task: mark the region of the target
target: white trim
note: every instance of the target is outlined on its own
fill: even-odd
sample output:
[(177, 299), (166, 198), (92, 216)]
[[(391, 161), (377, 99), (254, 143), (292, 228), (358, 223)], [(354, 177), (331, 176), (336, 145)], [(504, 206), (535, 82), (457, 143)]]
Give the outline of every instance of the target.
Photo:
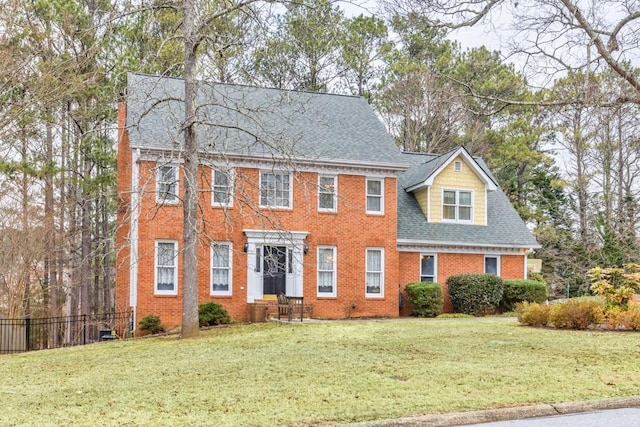
[(293, 273), (287, 273), (286, 282), (286, 288), (287, 295), (294, 296), (303, 296), (303, 271), (304, 249), (305, 245), (304, 240), (309, 233), (302, 231), (268, 230), (245, 229), (243, 231), (246, 237), (247, 251), (247, 302), (252, 303), (257, 299), (263, 299), (263, 274), (261, 266), (256, 264), (259, 252), (264, 245), (273, 246), (284, 246), (292, 250), (293, 261), (292, 265), (293, 269)]
[[(441, 201), (442, 199), (441, 212), (441, 221), (444, 223), (470, 224), (474, 224), (475, 206), (475, 197), (474, 190), (457, 188), (442, 188)], [(455, 192), (455, 204), (453, 205), (447, 204), (447, 206), (454, 206), (456, 219), (449, 219), (444, 217), (444, 209), (445, 205), (444, 200), (444, 192)], [(470, 207), (470, 220), (463, 220), (459, 219), (459, 207)], [(461, 192), (470, 193), (471, 206), (466, 205), (462, 206), (459, 201), (459, 196)]]
[[(162, 239), (156, 239), (154, 245), (154, 295), (178, 295), (178, 283), (179, 251), (178, 240)], [(160, 267), (158, 264), (158, 243), (170, 243), (174, 245), (175, 256), (174, 259), (176, 264), (172, 266), (174, 270), (174, 290), (158, 290), (158, 268)]]
[(405, 242), (398, 242), (397, 248), (398, 252), (439, 253), (472, 254), (482, 254), (493, 253), (503, 255), (522, 255), (526, 253), (527, 247), (519, 247), (492, 245), (483, 245), (477, 244), (473, 245), (457, 244), (453, 243), (447, 244), (439, 242), (432, 242), (427, 244), (414, 242), (409, 243)]
[[(156, 165), (156, 184), (155, 189), (156, 199), (156, 203), (167, 205), (176, 205), (179, 203), (180, 181), (180, 170), (177, 164), (171, 162), (163, 164)], [(163, 168), (173, 168), (175, 175), (175, 193), (166, 193), (173, 196), (173, 199), (168, 199), (160, 195), (161, 172)]]
[(489, 258), (495, 258), (496, 260), (496, 271), (495, 275), (499, 277), (501, 277), (501, 256), (496, 254), (486, 254), (484, 257), (484, 264), (483, 269), (485, 274), (488, 274), (486, 270), (486, 260)]
[[(384, 247), (367, 247), (365, 250), (365, 276), (364, 280), (365, 284), (365, 298), (384, 298), (385, 286), (385, 251)], [(369, 272), (368, 259), (368, 255), (369, 251), (379, 251), (381, 256), (381, 271), (370, 271), (373, 273), (380, 273), (380, 293), (371, 293), (367, 292), (368, 284), (367, 280), (367, 276)]]
[[(317, 276), (316, 289), (316, 293), (317, 297), (337, 297), (337, 247), (329, 245), (318, 245), (316, 253), (317, 253), (316, 268)], [(319, 266), (320, 262), (320, 250), (332, 249), (333, 262), (332, 277), (332, 292), (320, 292), (319, 288), (320, 278), (320, 270)], [(323, 271), (329, 271), (328, 269)]]
[[(519, 253), (522, 253), (522, 249), (526, 249), (528, 254), (534, 248), (541, 248), (541, 245), (535, 245), (497, 244), (469, 243), (464, 242), (446, 241), (417, 240), (409, 239), (397, 239), (398, 250), (403, 251), (419, 251), (427, 249), (430, 251), (430, 247), (440, 248), (439, 252), (443, 252), (443, 249), (449, 249), (448, 252), (456, 252), (458, 248), (481, 248), (487, 252), (486, 248), (496, 248), (500, 251), (501, 250), (517, 249)], [(412, 248), (420, 248), (416, 250)]]
[[(293, 209), (293, 175), (290, 171), (282, 170), (259, 170), (258, 202), (260, 208), (270, 209), (291, 210)], [(282, 175), (287, 175), (289, 183), (288, 196), (288, 202), (289, 206), (271, 205), (262, 205), (262, 186), (263, 174)]]
[(134, 319), (133, 326), (135, 331), (137, 325), (135, 315), (137, 306), (138, 282), (138, 232), (138, 226), (140, 207), (140, 201), (138, 184), (139, 182), (139, 164), (140, 150), (132, 150), (131, 200), (130, 235), (130, 272), (129, 293), (130, 305), (133, 309), (134, 313)]
[[(318, 174), (318, 212), (327, 212), (336, 213), (338, 208), (337, 203), (338, 199), (337, 195), (338, 195), (338, 175), (322, 174)], [(320, 182), (322, 178), (329, 178), (333, 179), (333, 208), (320, 208), (320, 199), (321, 190), (322, 186)]]
[(524, 270), (523, 279), (526, 280), (528, 279), (528, 257), (527, 255), (523, 255), (523, 260)]
[[(397, 163), (375, 162), (352, 160), (347, 161), (322, 158), (310, 159), (302, 159), (298, 158), (293, 160), (296, 165), (306, 166), (305, 171), (314, 171), (318, 172), (329, 169), (336, 170), (349, 171), (366, 169), (376, 171), (386, 176), (394, 174), (398, 172), (405, 171), (409, 168), (409, 164), (405, 163)], [(199, 153), (203, 162), (223, 160), (237, 167), (241, 167), (253, 165), (249, 167), (268, 169), (274, 165), (274, 162), (284, 165), (290, 165), (292, 161), (291, 156), (285, 156), (279, 157), (271, 155), (241, 155), (230, 153), (213, 153), (203, 151)], [(134, 146), (143, 151), (144, 156), (143, 160), (156, 160), (159, 156), (163, 156), (168, 153), (175, 153), (177, 150), (140, 146)], [(361, 174), (369, 174), (372, 172), (365, 172)], [(255, 165), (260, 163), (260, 167)]]
[(459, 147), (441, 166), (422, 182), (414, 185), (406, 189), (406, 191), (411, 192), (419, 188), (433, 185), (435, 179), (449, 164), (460, 156), (461, 156), (464, 161), (486, 185), (487, 191), (496, 191), (498, 187), (494, 181), (489, 176), (479, 165), (475, 159), (462, 147)]
[[(233, 280), (233, 246), (232, 242), (222, 241), (216, 241), (211, 243), (210, 248), (210, 277), (209, 290), (211, 296), (232, 296)], [(229, 282), (227, 291), (213, 291), (213, 272), (214, 268), (213, 264), (214, 256), (214, 246), (221, 246), (223, 245), (227, 245), (229, 254), (228, 257), (229, 264), (227, 268), (228, 272), (228, 278)]]
[[(385, 211), (385, 179), (382, 177), (374, 177), (368, 176), (365, 180), (365, 210), (367, 214), (374, 215), (384, 215)], [(380, 197), (380, 211), (372, 211), (368, 209), (368, 197)], [(368, 183), (375, 181), (380, 182), (380, 195), (373, 194), (370, 196), (368, 192)]]
[(457, 160), (455, 161), (454, 162), (454, 172), (462, 172), (462, 161)]
[(423, 274), (422, 273), (422, 261), (423, 257), (428, 256), (432, 256), (434, 259), (434, 271), (433, 278), (435, 279), (432, 281), (438, 283), (438, 264), (437, 266), (438, 258), (438, 254), (435, 252), (422, 252), (421, 254), (420, 252), (419, 274), (419, 281), (422, 281)]
[[(211, 169), (212, 173), (211, 174), (211, 205), (215, 207), (232, 207), (234, 199), (235, 179), (235, 170), (232, 168), (223, 168), (212, 166)], [(225, 203), (215, 202), (215, 180), (216, 172), (221, 173), (228, 177), (229, 198), (229, 202)]]

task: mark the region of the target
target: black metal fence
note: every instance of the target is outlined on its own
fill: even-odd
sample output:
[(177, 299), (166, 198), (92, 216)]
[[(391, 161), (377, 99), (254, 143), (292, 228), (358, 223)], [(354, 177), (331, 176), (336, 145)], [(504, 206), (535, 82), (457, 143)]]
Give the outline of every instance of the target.
[(8, 319), (0, 318), (0, 354), (14, 353), (71, 346), (84, 345), (98, 341), (127, 336), (132, 329), (132, 317), (130, 312), (90, 315), (83, 315), (41, 318), (26, 318)]

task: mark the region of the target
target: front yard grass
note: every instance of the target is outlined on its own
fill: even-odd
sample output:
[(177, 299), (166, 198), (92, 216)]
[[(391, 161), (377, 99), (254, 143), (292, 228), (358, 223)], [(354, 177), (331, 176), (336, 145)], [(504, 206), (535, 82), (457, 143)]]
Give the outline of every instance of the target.
[(198, 339), (181, 340), (174, 336), (101, 343), (82, 347), (0, 356), (0, 403), (0, 425), (118, 425), (191, 425), (244, 426), (331, 425), (423, 414), (637, 395), (640, 388), (640, 334), (539, 329), (518, 326), (514, 319), (492, 319), (413, 319), (346, 321), (281, 325), (275, 323), (231, 326), (202, 331)]

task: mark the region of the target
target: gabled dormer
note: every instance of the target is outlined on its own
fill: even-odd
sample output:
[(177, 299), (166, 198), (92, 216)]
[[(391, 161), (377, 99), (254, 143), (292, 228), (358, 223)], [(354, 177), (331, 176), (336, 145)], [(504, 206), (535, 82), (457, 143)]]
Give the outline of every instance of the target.
[(423, 163), (415, 165), (406, 173), (410, 174), (409, 185), (404, 187), (405, 191), (413, 194), (428, 221), (432, 223), (449, 223), (479, 225), (487, 225), (487, 193), (497, 190), (497, 185), (493, 179), (468, 152), (463, 146), (442, 155), (431, 157)]

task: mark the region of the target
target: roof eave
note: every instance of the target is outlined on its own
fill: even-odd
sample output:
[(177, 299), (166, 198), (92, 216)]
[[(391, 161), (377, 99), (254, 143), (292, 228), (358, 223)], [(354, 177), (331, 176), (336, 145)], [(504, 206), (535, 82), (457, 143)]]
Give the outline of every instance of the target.
[[(287, 156), (259, 155), (245, 155), (221, 152), (215, 152), (201, 151), (201, 154), (212, 156), (224, 156), (225, 159), (232, 160), (267, 161), (273, 162), (282, 161), (293, 162), (297, 164), (309, 164), (317, 166), (352, 167), (372, 169), (383, 169), (398, 172), (407, 170), (409, 165), (402, 163), (380, 162), (374, 162), (351, 160), (338, 160), (322, 158), (298, 158)], [(131, 149), (138, 148), (145, 154), (152, 154), (158, 155), (173, 151), (157, 147), (131, 145)]]
[(539, 243), (523, 245), (521, 244), (498, 244), (483, 242), (472, 243), (464, 242), (440, 241), (405, 239), (397, 239), (397, 246), (413, 246), (417, 245), (428, 246), (440, 246), (485, 247), (487, 246), (499, 248), (508, 248), (531, 249), (538, 249), (542, 247)]

